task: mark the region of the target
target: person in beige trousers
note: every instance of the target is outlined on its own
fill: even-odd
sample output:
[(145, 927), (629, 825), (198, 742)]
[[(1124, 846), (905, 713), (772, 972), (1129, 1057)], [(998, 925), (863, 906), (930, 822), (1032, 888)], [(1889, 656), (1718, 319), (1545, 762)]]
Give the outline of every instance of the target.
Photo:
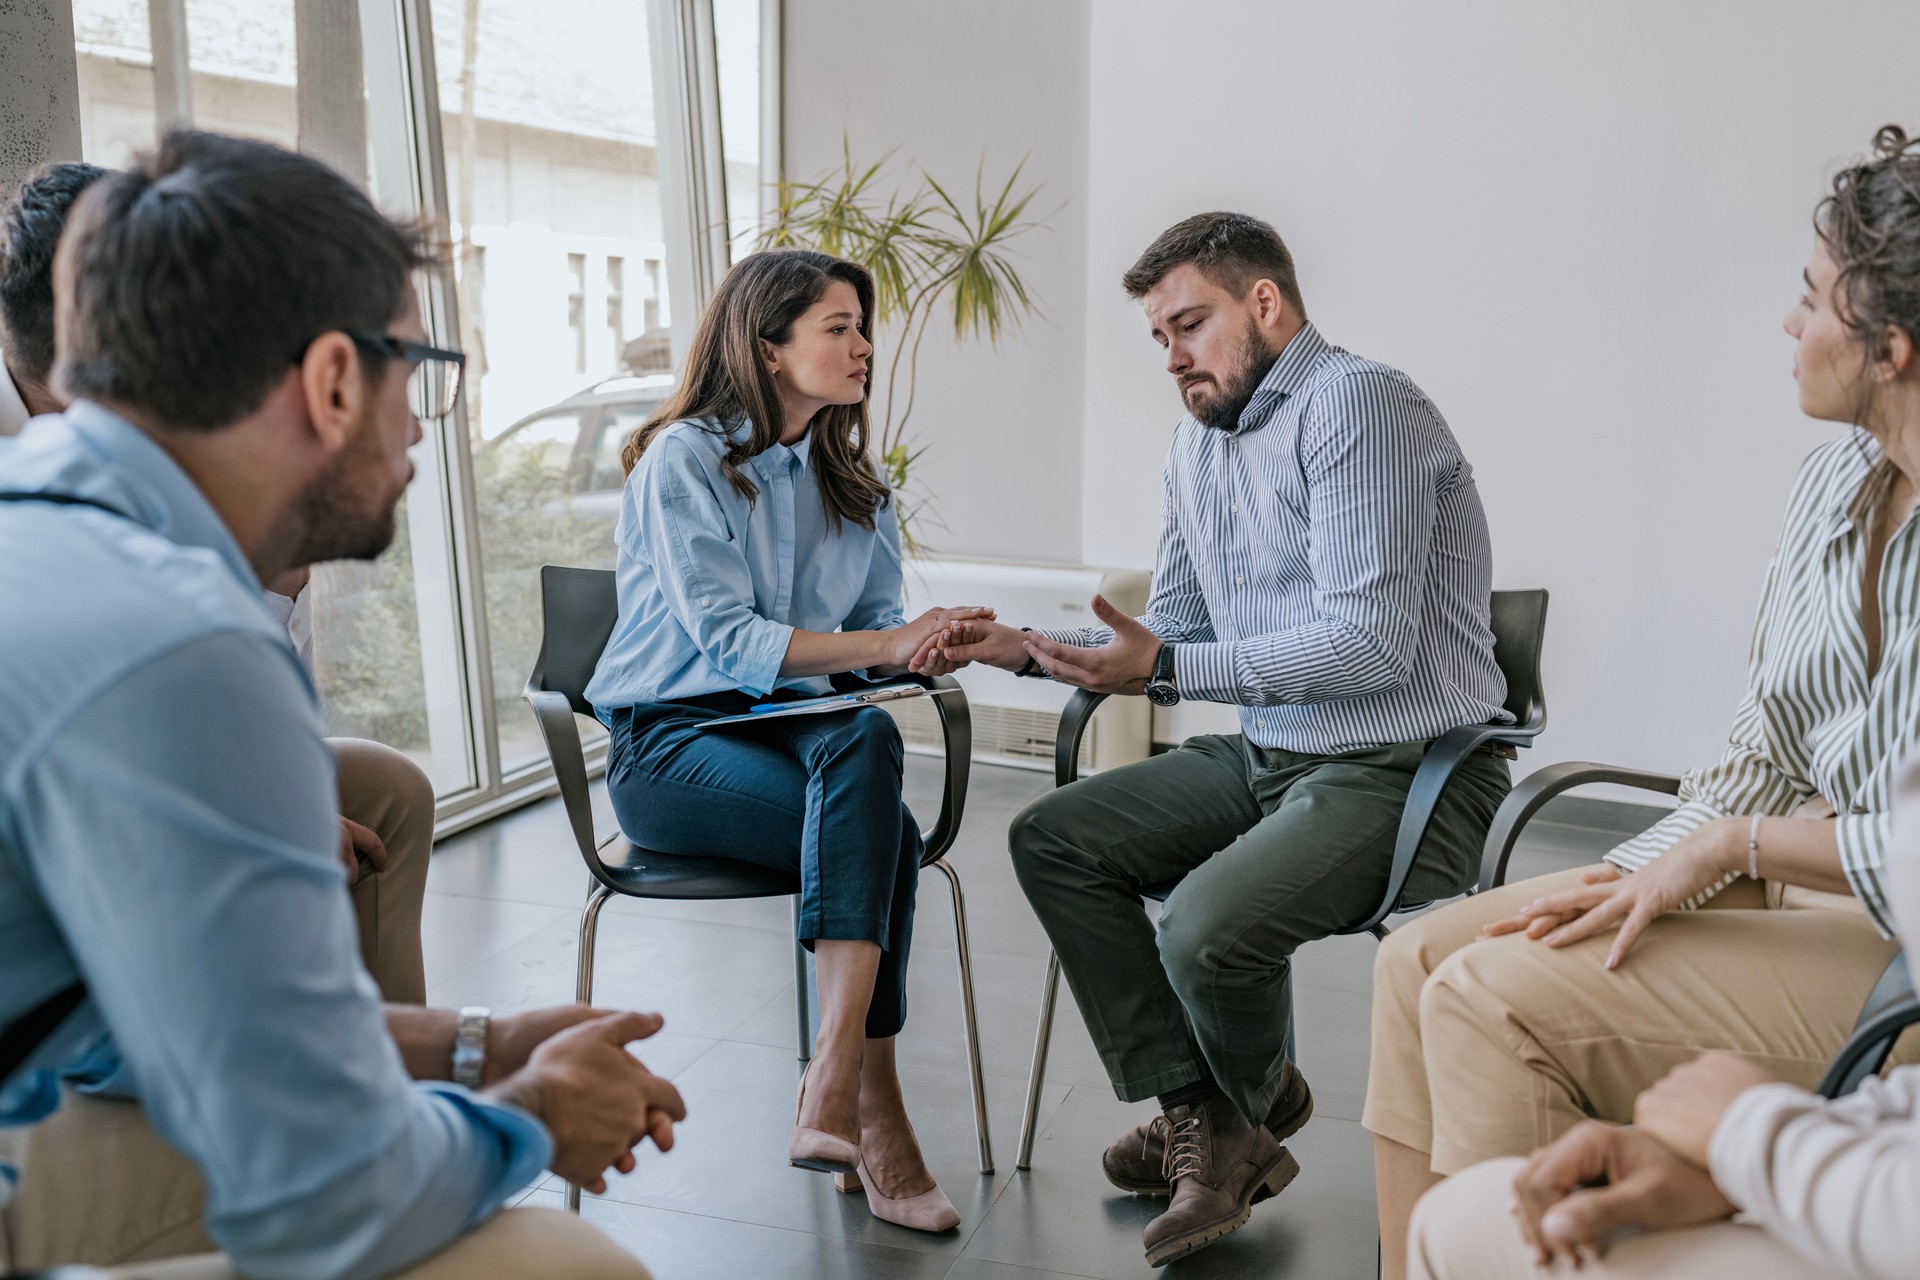
[[(1576, 1271), (1592, 1280), (1906, 1280), (1920, 1261), (1920, 1222), (1912, 1192), (1920, 1182), (1920, 1066), (1902, 1066), (1841, 1099), (1827, 1101), (1741, 1057), (1712, 1053), (1675, 1070), (1637, 1100), (1632, 1129), (1587, 1122), (1530, 1158), (1489, 1161), (1450, 1179), (1423, 1198), (1413, 1216), (1409, 1271), (1418, 1280), (1521, 1280)], [(1892, 906), (1905, 934), (1920, 930), (1920, 759), (1905, 771), (1888, 869)]]
[(1677, 810), (1595, 866), (1508, 886), (1428, 914), (1390, 935), (1376, 956), (1370, 1084), (1362, 1122), (1372, 1133), (1385, 1276), (1404, 1277), (1406, 1228), (1415, 1201), (1440, 1180), (1490, 1158), (1526, 1155), (1590, 1118), (1626, 1123), (1641, 1089), (1703, 1052), (1735, 1051), (1781, 1079), (1809, 1087), (1845, 1039), (1866, 995), (1896, 948), (1882, 873), (1895, 771), (1920, 730), (1920, 415), (1920, 153), (1891, 125), (1876, 138), (1877, 157), (1841, 172), (1818, 213), (1804, 296), (1787, 317), (1802, 410), (1815, 419), (1855, 424), (1849, 435), (1818, 448), (1802, 467), (1760, 605), (1748, 680), (1723, 759), (1684, 778)]

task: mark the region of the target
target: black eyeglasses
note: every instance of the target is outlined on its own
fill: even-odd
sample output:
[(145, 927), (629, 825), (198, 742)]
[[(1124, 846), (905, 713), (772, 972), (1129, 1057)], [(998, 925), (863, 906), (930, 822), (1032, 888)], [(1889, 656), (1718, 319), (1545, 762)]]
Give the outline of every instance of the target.
[(409, 380), (409, 391), (415, 414), (423, 420), (439, 420), (452, 412), (462, 380), (466, 358), (464, 353), (440, 348), (383, 333), (367, 331), (342, 330), (356, 344), (389, 357), (408, 361), (413, 367)]

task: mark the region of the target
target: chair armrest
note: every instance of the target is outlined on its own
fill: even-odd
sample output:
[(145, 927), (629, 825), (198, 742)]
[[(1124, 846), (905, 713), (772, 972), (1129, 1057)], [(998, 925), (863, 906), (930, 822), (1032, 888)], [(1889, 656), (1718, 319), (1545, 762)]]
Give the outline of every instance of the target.
[(1572, 788), (1587, 784), (1609, 783), (1671, 795), (1678, 794), (1681, 779), (1676, 776), (1589, 762), (1566, 762), (1536, 770), (1509, 794), (1494, 816), (1483, 851), (1482, 872), (1477, 891), (1484, 892), (1503, 884), (1511, 854), (1522, 828), (1550, 799)]
[(533, 710), (552, 764), (567, 816), (581, 853), (590, 870), (600, 862), (595, 838), (587, 769), (575, 713), (565, 694), (528, 687), (523, 694)]
[(1369, 919), (1339, 933), (1370, 932), (1398, 908), (1407, 880), (1443, 793), (1461, 764), (1487, 741), (1502, 738), (1510, 732), (1510, 726), (1490, 725), (1457, 726), (1433, 741), (1422, 758), (1410, 786), (1400, 822), (1387, 887), (1380, 904)]
[(1078, 779), (1078, 755), (1085, 732), (1095, 711), (1109, 695), (1078, 688), (1069, 699), (1061, 715), (1056, 735), (1055, 754), (1056, 787), (1063, 787)]
[(1827, 1099), (1837, 1098), (1855, 1090), (1863, 1080), (1881, 1069), (1901, 1031), (1920, 1021), (1920, 1000), (1912, 989), (1906, 956), (1900, 951), (1890, 961), (1866, 1001), (1852, 1035), (1833, 1060), (1817, 1089)]
[(921, 678), (919, 682), (934, 690), (956, 690), (932, 698), (941, 723), (944, 745), (944, 780), (941, 807), (932, 829), (923, 835), (925, 850), (923, 865), (928, 865), (945, 855), (955, 842), (963, 817), (970, 777), (972, 736), (970, 707), (959, 683), (949, 676)]

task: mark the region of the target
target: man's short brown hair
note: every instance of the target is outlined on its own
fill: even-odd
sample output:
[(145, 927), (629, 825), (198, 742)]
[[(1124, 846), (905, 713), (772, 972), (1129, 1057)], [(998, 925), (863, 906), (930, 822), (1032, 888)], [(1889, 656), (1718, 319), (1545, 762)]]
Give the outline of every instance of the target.
[[(260, 141), (179, 130), (128, 169), (94, 183), (74, 211), (70, 237), (62, 245), (56, 388), (70, 398), (97, 398), (150, 415), (157, 425), (180, 430), (217, 430), (255, 411), (318, 335), (335, 330), (385, 331), (402, 307), (414, 270), (434, 260), (421, 229), (391, 222), (347, 179), (318, 161)], [(384, 358), (360, 348), (370, 377), (384, 372)]]
[(1208, 212), (1186, 218), (1161, 234), (1121, 278), (1129, 297), (1139, 299), (1178, 266), (1191, 263), (1212, 283), (1243, 299), (1257, 281), (1268, 278), (1303, 320), (1306, 314), (1296, 277), (1293, 258), (1272, 225), (1248, 215), (1228, 212)]

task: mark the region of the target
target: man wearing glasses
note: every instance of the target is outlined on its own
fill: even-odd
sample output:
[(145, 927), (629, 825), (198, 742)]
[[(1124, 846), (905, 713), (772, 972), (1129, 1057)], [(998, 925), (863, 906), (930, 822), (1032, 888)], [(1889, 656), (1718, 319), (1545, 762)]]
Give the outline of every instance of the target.
[[(420, 929), (433, 833), (434, 797), (431, 781), (413, 760), (383, 743), (335, 736), (327, 741), (335, 756), (341, 832), (339, 851), (352, 895), (364, 962), (387, 1002), (422, 1004), (426, 994)], [(18, 435), (32, 416), (60, 413), (67, 405), (50, 384), (55, 351), (53, 263), (58, 241), (74, 204), (87, 188), (110, 171), (86, 163), (49, 164), (20, 184), (0, 215), (0, 437)], [(415, 392), (416, 412), (445, 405), (440, 413), (423, 413), (430, 421), (451, 411), (465, 357), (423, 346), (414, 352), (377, 333), (361, 338), (389, 356), (418, 356), (410, 392)], [(267, 585), (266, 602), (287, 632), (304, 666), (313, 670), (312, 594), (306, 590), (311, 567), (300, 564)]]
[(259, 592), (294, 565), (378, 555), (390, 542), (420, 420), (452, 408), (461, 357), (425, 346), (411, 278), (434, 262), (416, 234), (381, 217), (352, 185), (316, 162), (259, 142), (177, 132), (131, 170), (97, 179), (77, 204), (54, 263), (58, 340), (52, 381), (73, 403), (0, 447), (0, 922), (0, 1272), (81, 1262), (124, 1263), (225, 1249), (169, 1268), (169, 1277), (645, 1277), (637, 1262), (578, 1220), (548, 1210), (497, 1211), (544, 1167), (597, 1191), (647, 1138), (666, 1148), (685, 1107), (624, 1048), (659, 1029), (658, 1016), (569, 1007), (506, 1017), (381, 1004), (356, 953), (354, 920), (342, 893), (332, 768), (310, 682)]

